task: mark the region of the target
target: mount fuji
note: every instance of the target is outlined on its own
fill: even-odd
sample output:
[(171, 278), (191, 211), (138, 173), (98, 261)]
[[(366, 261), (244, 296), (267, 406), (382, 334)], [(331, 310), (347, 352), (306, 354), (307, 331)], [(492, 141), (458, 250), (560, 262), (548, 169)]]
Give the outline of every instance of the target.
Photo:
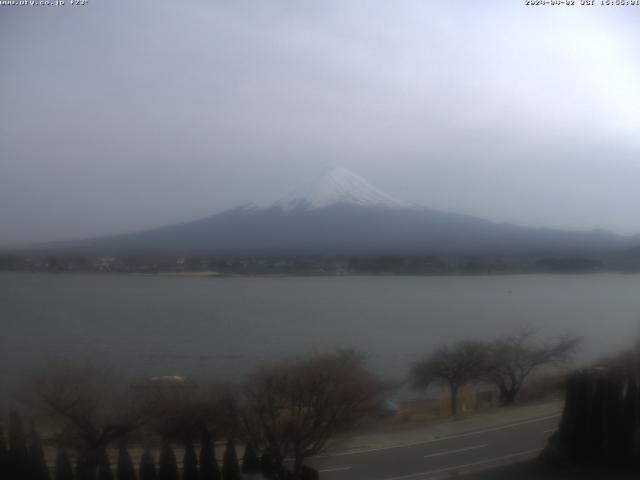
[[(310, 210), (328, 207), (332, 205), (343, 204), (384, 207), (397, 209), (411, 207), (411, 204), (399, 200), (385, 193), (372, 185), (363, 178), (341, 167), (336, 167), (312, 182), (308, 182), (271, 204), (266, 205), (266, 207), (280, 208), (285, 211), (300, 210)], [(253, 204), (260, 209), (260, 204)]]
[(99, 254), (143, 253), (148, 254), (264, 255), (367, 254), (430, 254), (554, 252), (589, 253), (607, 251), (631, 245), (638, 239), (620, 236), (602, 230), (586, 231), (570, 231), (542, 228), (530, 228), (504, 223), (498, 223), (469, 216), (438, 211), (399, 200), (375, 187), (361, 177), (343, 168), (336, 168), (271, 203), (252, 203), (192, 222), (167, 226), (132, 234), (99, 238), (66, 244), (67, 248)]

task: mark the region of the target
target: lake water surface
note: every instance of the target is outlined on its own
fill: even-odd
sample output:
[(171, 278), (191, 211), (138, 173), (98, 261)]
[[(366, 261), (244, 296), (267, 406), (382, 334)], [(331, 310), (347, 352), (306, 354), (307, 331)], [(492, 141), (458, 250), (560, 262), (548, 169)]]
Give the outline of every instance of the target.
[(630, 344), (640, 337), (640, 276), (607, 274), (446, 277), (299, 277), (277, 278), (186, 278), (107, 275), (61, 275), (0, 273), (0, 374), (7, 380), (55, 356), (95, 360), (123, 367), (133, 375), (236, 376), (271, 358), (341, 347), (356, 347), (369, 355), (371, 367), (388, 377), (403, 378), (411, 362), (443, 343), (465, 338), (489, 339), (523, 325), (539, 326), (545, 336), (569, 331), (585, 336), (580, 359), (589, 359)]

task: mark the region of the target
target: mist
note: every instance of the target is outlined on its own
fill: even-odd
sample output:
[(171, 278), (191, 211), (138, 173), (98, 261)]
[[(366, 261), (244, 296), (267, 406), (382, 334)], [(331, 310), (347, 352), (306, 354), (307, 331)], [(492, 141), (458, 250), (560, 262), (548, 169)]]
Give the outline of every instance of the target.
[(249, 202), (278, 196), (329, 168), (344, 165), (400, 199), (439, 209), (524, 225), (580, 229), (602, 228), (625, 234), (640, 232), (635, 206), (640, 200), (637, 126), (640, 120), (639, 54), (633, 47), (639, 34), (629, 9), (587, 8), (527, 8), (519, 2), (402, 2), (325, 2), (312, 6), (288, 2), (267, 5), (241, 1), (232, 4), (98, 1), (82, 7), (3, 7), (0, 19), (0, 116), (0, 244), (15, 244), (116, 234), (194, 219)]
[(640, 188), (640, 61), (639, 0), (403, 0), (250, 1), (0, 0), (0, 479), (229, 480), (399, 480), (444, 478), (500, 480), (637, 479), (640, 454)]

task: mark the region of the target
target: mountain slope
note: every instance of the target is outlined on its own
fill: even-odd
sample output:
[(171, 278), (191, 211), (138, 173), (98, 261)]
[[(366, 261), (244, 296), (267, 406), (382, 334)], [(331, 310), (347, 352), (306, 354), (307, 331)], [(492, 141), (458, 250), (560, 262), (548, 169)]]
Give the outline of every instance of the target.
[(315, 181), (307, 183), (281, 198), (269, 206), (281, 208), (287, 211), (299, 209), (306, 210), (322, 208), (340, 203), (363, 206), (373, 206), (393, 208), (409, 208), (410, 204), (397, 199), (373, 186), (363, 178), (343, 168), (339, 167), (331, 170)]
[(206, 254), (211, 255), (298, 254), (445, 253), (479, 253), (520, 252), (551, 253), (560, 252), (583, 253), (608, 251), (632, 245), (634, 240), (602, 231), (583, 232), (528, 228), (492, 222), (468, 216), (431, 210), (398, 200), (374, 187), (362, 178), (343, 169), (335, 169), (315, 182), (293, 192), (270, 204), (253, 204), (234, 209), (193, 222), (159, 228), (134, 234), (90, 240), (67, 245), (71, 249), (103, 254), (144, 253)]

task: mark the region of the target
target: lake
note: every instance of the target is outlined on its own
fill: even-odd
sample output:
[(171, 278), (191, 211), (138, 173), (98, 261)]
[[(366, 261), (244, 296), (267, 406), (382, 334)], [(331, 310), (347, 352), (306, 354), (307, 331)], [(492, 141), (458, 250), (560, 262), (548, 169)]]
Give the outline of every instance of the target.
[(388, 378), (403, 379), (411, 362), (442, 344), (464, 338), (490, 339), (524, 325), (540, 327), (544, 336), (570, 332), (586, 337), (579, 357), (585, 361), (630, 344), (640, 337), (640, 276), (607, 274), (587, 275), (533, 275), (449, 277), (380, 277), (188, 278), (109, 275), (1, 273), (0, 278), (0, 373), (7, 382), (55, 356), (95, 360), (121, 367), (134, 376), (183, 374), (194, 377), (235, 377), (272, 358), (342, 347), (356, 347), (369, 355), (371, 367)]

